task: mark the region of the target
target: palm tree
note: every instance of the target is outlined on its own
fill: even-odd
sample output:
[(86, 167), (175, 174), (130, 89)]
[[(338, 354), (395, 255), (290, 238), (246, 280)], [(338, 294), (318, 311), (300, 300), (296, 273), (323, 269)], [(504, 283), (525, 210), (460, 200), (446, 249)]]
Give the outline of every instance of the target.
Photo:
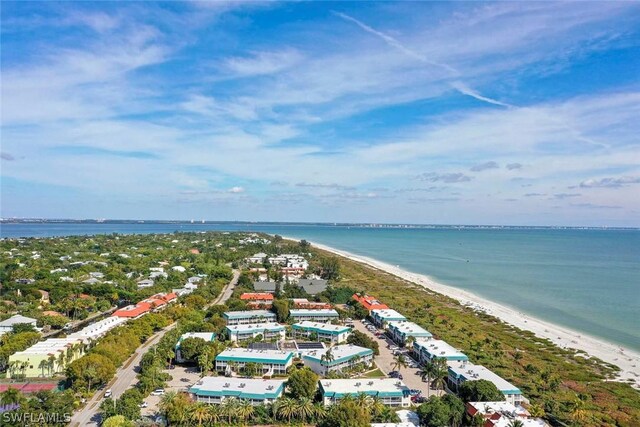
[(310, 420), (314, 417), (315, 413), (315, 408), (312, 400), (306, 397), (304, 397), (299, 399), (298, 404), (298, 416), (304, 421)]
[(20, 402), (22, 396), (19, 390), (13, 387), (8, 387), (6, 391), (0, 393), (0, 402), (4, 405), (15, 404)]
[(254, 408), (250, 400), (245, 399), (241, 399), (238, 403), (236, 411), (238, 415), (242, 420), (244, 424), (249, 417), (253, 416)]
[(39, 366), (39, 367), (42, 371), (42, 377), (46, 376), (45, 375), (44, 370), (45, 372), (45, 368), (48, 366), (48, 361), (45, 359), (44, 359), (40, 361)]
[(400, 371), (402, 367), (403, 368), (407, 368), (408, 364), (403, 354), (399, 354), (394, 358), (394, 362), (391, 364), (392, 370), (395, 370)]
[(236, 398), (226, 398), (222, 404), (222, 409), (223, 413), (227, 418), (229, 424), (232, 424), (232, 420), (238, 416), (238, 410), (237, 412), (238, 404)]
[(524, 427), (524, 422), (521, 420), (517, 419), (513, 419), (508, 423), (507, 427)]
[(321, 356), (321, 362), (327, 362), (327, 365), (335, 360), (335, 358), (332, 352), (331, 348), (328, 348), (326, 352)]
[(386, 406), (378, 396), (375, 396), (371, 398), (369, 406), (371, 412), (373, 416), (374, 416), (378, 415), (382, 413), (386, 407)]
[(25, 362), (27, 361), (20, 363), (20, 369), (22, 378), (25, 378), (26, 376), (26, 370), (29, 366), (29, 362)]
[(60, 372), (63, 370), (64, 366), (65, 356), (63, 352), (61, 352), (58, 354), (57, 361), (57, 371)]
[(367, 409), (369, 408), (369, 404), (370, 398), (367, 394), (363, 393), (358, 393), (354, 400), (357, 406), (366, 410)]
[(10, 376), (14, 379), (16, 375), (16, 371), (19, 369), (20, 363), (19, 361), (10, 361), (8, 365), (9, 367)]
[(208, 405), (208, 412), (209, 410), (208, 418), (209, 422), (213, 425), (217, 425), (220, 423), (221, 419), (223, 416), (221, 409), (219, 405)]
[(55, 356), (56, 355), (50, 354), (48, 358), (48, 366), (49, 376), (53, 376), (54, 372), (55, 372), (54, 367), (55, 369)]
[(448, 366), (445, 359), (439, 358), (433, 361), (434, 369), (433, 375), (437, 392), (442, 386), (443, 390), (448, 376)]
[(290, 421), (291, 423), (291, 418), (295, 417), (298, 413), (298, 403), (295, 399), (289, 398), (283, 398), (279, 399), (276, 410), (277, 417), (285, 418), (290, 425)]
[(190, 411), (189, 417), (191, 421), (197, 422), (197, 425), (200, 426), (206, 421), (208, 421), (210, 413), (208, 407), (208, 405), (202, 402), (197, 402), (190, 407)]
[(174, 408), (178, 395), (176, 391), (170, 390), (165, 393), (161, 398), (159, 403), (159, 407), (160, 411), (164, 413), (165, 419), (169, 419), (168, 415), (170, 411)]
[(428, 399), (430, 393), (431, 387), (431, 378), (434, 374), (435, 373), (434, 364), (429, 360), (422, 366), (420, 370), (420, 374), (419, 374), (422, 380), (423, 381), (427, 380), (428, 385), (427, 392), (427, 397)]
[(326, 407), (321, 403), (317, 403), (315, 404), (314, 405), (314, 416), (316, 420), (321, 420), (326, 415), (327, 411)]

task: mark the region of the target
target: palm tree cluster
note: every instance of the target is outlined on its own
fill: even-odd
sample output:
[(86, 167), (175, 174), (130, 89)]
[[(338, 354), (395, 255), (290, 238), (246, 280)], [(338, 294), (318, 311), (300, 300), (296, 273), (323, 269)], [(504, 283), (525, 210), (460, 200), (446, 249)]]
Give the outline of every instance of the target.
[(304, 397), (299, 399), (284, 397), (269, 405), (253, 405), (249, 400), (230, 398), (224, 399), (221, 404), (209, 404), (201, 402), (193, 402), (184, 394), (168, 391), (162, 398), (160, 404), (160, 410), (171, 425), (182, 426), (194, 426), (226, 424), (231, 425), (246, 425), (250, 419), (252, 424), (262, 424), (283, 423), (288, 425), (296, 423), (316, 424), (320, 422), (332, 412), (339, 410), (343, 405), (350, 403), (370, 414), (374, 422), (393, 422), (397, 421), (397, 415), (378, 398), (362, 394), (344, 397), (339, 404), (333, 405), (332, 409), (328, 410), (320, 403)]
[[(446, 381), (448, 374), (448, 367), (445, 359), (437, 358), (423, 364), (420, 369), (420, 375), (423, 381), (427, 381), (429, 385), (428, 390), (430, 391), (432, 387), (435, 387), (436, 391), (443, 389), (446, 385)], [(429, 392), (427, 396), (429, 398)]]

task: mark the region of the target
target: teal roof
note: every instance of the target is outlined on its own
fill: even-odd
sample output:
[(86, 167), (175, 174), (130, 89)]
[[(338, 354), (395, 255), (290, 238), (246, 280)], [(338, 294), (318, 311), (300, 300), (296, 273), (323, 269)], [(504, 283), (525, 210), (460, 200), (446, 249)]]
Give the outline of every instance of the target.
[(268, 318), (274, 318), (276, 317), (275, 313), (265, 310), (249, 310), (245, 311), (238, 311), (224, 312), (222, 316), (226, 319), (239, 319), (256, 318), (262, 318), (260, 317)]
[(366, 349), (350, 355), (339, 358), (337, 358), (330, 362), (322, 360), (322, 356), (327, 352), (320, 353), (316, 355), (308, 354), (303, 356), (303, 360), (307, 359), (315, 361), (320, 363), (325, 366), (332, 366), (341, 363), (345, 361), (350, 360), (357, 356), (362, 357), (373, 355), (373, 350), (369, 349)]
[(333, 335), (338, 335), (342, 333), (348, 332), (352, 329), (348, 327), (340, 327), (336, 325), (330, 325), (333, 329), (318, 327), (308, 326), (295, 324), (291, 327), (294, 329), (312, 331), (319, 333), (329, 333)]

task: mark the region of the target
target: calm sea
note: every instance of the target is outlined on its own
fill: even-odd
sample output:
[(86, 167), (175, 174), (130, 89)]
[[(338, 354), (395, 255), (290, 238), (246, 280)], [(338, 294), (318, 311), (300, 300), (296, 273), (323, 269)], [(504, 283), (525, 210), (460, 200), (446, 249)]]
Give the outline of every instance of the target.
[(53, 236), (108, 233), (163, 233), (177, 231), (225, 230), (259, 231), (285, 235), (313, 241), (396, 265), (413, 272), (428, 275), (442, 283), (464, 289), (542, 319), (640, 350), (640, 230), (628, 230), (435, 228), (387, 229), (312, 225), (224, 224), (3, 224), (0, 229), (1, 237)]

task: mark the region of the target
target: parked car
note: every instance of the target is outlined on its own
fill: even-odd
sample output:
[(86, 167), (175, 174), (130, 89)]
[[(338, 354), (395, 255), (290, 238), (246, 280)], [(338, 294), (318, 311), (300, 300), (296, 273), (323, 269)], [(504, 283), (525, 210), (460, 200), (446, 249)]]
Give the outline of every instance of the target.
[(394, 378), (396, 378), (400, 375), (399, 371), (392, 371), (390, 372), (389, 373), (389, 377)]
[(148, 405), (148, 403), (146, 402), (144, 402), (138, 406), (141, 408), (146, 408)]
[(411, 397), (411, 401), (414, 403), (423, 403), (427, 401), (427, 398), (423, 396), (417, 395)]
[(421, 394), (421, 391), (417, 389), (411, 389), (410, 388), (409, 393), (412, 396), (416, 396)]
[(151, 394), (151, 395), (156, 396), (161, 396), (165, 394), (165, 390), (161, 388), (154, 390)]
[(112, 391), (111, 389), (107, 389), (105, 392), (103, 397), (106, 398), (108, 398), (112, 396)]

